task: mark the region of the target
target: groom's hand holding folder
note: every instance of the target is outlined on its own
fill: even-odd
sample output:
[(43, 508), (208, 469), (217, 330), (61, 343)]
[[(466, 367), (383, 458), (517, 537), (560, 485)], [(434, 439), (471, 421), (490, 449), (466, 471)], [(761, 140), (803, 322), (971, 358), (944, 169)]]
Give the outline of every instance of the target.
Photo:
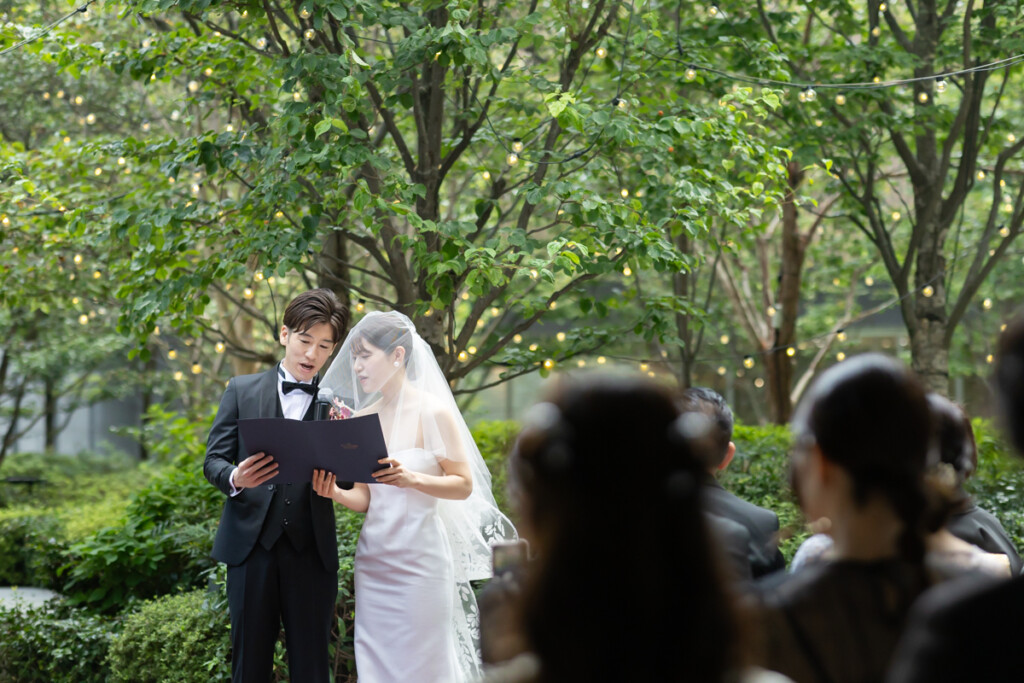
[(387, 457), (387, 451), (378, 415), (373, 414), (342, 420), (302, 421), (277, 418), (239, 419), (237, 425), (247, 452), (251, 455), (262, 452), (273, 456), (273, 462), (277, 464), (277, 476), (267, 479), (267, 483), (303, 483), (311, 481), (315, 469), (329, 471), (342, 481), (374, 483), (373, 472), (385, 466), (377, 461)]

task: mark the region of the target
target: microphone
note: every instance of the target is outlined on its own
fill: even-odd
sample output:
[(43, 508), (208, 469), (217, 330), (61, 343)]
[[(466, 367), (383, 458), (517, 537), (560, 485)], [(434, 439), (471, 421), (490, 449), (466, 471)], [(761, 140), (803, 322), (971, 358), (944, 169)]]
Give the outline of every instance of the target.
[(333, 391), (329, 388), (319, 388), (315, 401), (314, 419), (318, 421), (330, 420), (330, 410), (332, 406), (334, 398)]
[[(319, 421), (325, 421), (330, 420), (330, 411), (333, 406), (335, 396), (331, 388), (320, 388), (315, 399), (314, 420)], [(337, 481), (337, 486), (344, 490), (350, 490), (354, 486), (353, 482)]]

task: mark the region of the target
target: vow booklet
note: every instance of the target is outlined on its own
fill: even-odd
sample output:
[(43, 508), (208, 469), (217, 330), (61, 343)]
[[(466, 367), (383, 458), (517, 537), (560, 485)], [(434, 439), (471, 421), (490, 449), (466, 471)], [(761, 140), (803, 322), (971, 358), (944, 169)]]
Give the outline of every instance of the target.
[(372, 472), (388, 467), (377, 460), (388, 456), (379, 417), (375, 414), (341, 420), (305, 421), (277, 418), (239, 419), (237, 423), (246, 452), (251, 455), (261, 451), (271, 455), (278, 466), (277, 474), (266, 483), (312, 483), (313, 469), (320, 469), (334, 473), (339, 481), (374, 483)]

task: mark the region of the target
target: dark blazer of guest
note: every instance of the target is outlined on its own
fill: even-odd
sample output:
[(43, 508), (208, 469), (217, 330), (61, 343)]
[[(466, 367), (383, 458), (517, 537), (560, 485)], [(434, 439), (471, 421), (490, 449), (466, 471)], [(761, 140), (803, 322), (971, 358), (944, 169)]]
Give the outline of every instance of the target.
[(748, 552), (752, 576), (756, 578), (785, 568), (785, 559), (777, 547), (776, 538), (779, 528), (778, 516), (773, 512), (743, 500), (726, 490), (712, 477), (708, 477), (702, 486), (702, 495), (705, 512), (731, 520), (745, 527), (750, 537)]
[[(278, 394), (278, 371), (276, 366), (265, 372), (232, 378), (227, 385), (208, 439), (204, 468), (205, 477), (227, 496), (213, 547), (213, 558), (230, 566), (239, 565), (247, 559), (261, 535), (278, 485), (270, 484), (244, 489), (235, 497), (230, 496), (231, 487), (230, 476), (235, 467), (248, 456), (238, 432), (237, 420), (249, 418), (283, 417)], [(338, 562), (334, 507), (330, 499), (311, 494), (302, 498), (308, 499), (310, 529), (301, 529), (301, 533), (311, 533), (316, 549), (325, 569), (337, 572)], [(311, 419), (315, 401), (311, 402), (305, 419)], [(297, 485), (311, 488), (310, 484)]]
[(965, 511), (953, 515), (945, 527), (955, 536), (990, 553), (1004, 554), (1009, 558), (1011, 576), (1017, 576), (1021, 573), (1022, 561), (1013, 542), (1000, 522), (995, 516), (972, 503)]

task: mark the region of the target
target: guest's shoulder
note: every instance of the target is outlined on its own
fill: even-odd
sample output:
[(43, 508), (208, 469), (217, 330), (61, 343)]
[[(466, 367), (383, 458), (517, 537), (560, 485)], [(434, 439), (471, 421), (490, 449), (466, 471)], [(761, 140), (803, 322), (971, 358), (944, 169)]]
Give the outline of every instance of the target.
[(778, 520), (777, 514), (771, 510), (761, 507), (741, 498), (725, 488), (716, 479), (711, 479), (702, 486), (702, 494), (715, 514), (722, 514), (716, 511), (716, 507), (721, 506), (763, 522), (777, 524)]

